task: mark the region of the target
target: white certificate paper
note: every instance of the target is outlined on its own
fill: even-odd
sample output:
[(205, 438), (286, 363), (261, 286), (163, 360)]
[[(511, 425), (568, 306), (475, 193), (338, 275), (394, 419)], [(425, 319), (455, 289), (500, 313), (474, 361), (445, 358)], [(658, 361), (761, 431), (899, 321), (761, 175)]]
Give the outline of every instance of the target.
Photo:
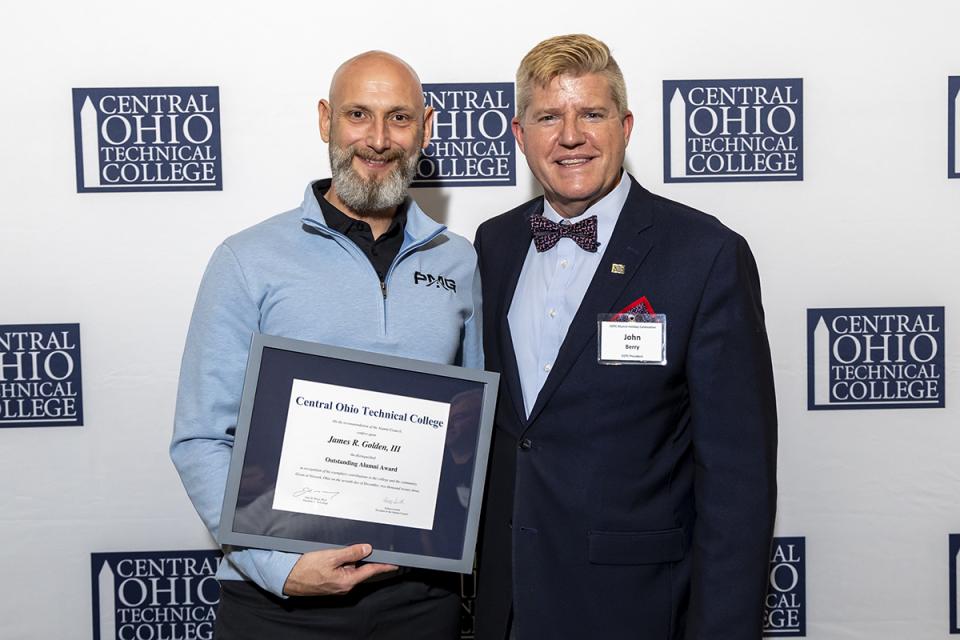
[(294, 379), (292, 389), (272, 508), (279, 510), (432, 530), (450, 408), (447, 403)]

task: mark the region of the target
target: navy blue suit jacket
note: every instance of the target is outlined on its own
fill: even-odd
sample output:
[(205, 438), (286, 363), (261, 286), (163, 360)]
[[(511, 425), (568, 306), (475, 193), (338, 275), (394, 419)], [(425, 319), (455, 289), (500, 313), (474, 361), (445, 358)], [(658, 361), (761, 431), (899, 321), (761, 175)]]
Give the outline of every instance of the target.
[[(476, 238), (483, 288), (486, 368), (502, 373), (481, 540), (477, 608), (477, 637), (482, 640), (504, 640), (511, 609), (519, 639), (757, 640), (760, 636), (776, 498), (776, 411), (772, 372), (755, 261), (745, 240), (712, 217), (654, 195), (634, 181), (608, 246), (528, 419), (525, 412), (507, 314), (531, 239), (527, 217), (542, 213), (542, 197), (481, 224)], [(645, 295), (656, 313), (667, 315), (667, 366), (608, 366), (597, 364), (597, 315), (616, 312)], [(623, 274), (613, 273), (613, 263), (625, 266)]]

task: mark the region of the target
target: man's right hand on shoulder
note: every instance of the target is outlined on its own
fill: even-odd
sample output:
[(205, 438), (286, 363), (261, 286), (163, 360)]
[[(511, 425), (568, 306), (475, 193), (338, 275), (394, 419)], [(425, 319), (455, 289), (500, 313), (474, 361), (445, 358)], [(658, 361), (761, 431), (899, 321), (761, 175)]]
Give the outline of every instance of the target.
[(368, 556), (373, 551), (369, 544), (357, 544), (345, 548), (314, 551), (303, 554), (293, 567), (285, 582), (283, 592), (289, 596), (341, 595), (347, 593), (356, 585), (378, 574), (397, 570), (398, 566), (376, 563), (370, 563), (357, 566), (357, 562)]

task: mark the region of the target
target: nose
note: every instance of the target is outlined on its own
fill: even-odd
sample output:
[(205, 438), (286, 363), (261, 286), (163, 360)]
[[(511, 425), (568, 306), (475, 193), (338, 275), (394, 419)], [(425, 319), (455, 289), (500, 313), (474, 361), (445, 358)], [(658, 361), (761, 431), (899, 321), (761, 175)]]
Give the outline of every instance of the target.
[(562, 129), (560, 133), (560, 144), (566, 148), (574, 148), (583, 144), (585, 139), (580, 127), (580, 119), (574, 114), (568, 114), (563, 118)]
[(370, 148), (378, 153), (382, 153), (389, 149), (391, 145), (388, 124), (386, 118), (379, 118), (372, 123), (368, 132), (367, 144)]

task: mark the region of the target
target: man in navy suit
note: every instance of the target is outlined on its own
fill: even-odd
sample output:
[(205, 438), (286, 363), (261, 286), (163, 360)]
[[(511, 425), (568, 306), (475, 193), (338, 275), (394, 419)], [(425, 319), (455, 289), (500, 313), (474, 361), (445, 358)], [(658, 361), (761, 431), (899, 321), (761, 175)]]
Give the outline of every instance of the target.
[[(486, 366), (502, 374), (481, 547), (477, 605), (477, 637), (483, 640), (532, 639), (759, 640), (776, 501), (776, 405), (757, 269), (746, 241), (714, 218), (646, 191), (621, 167), (634, 120), (627, 108), (623, 76), (605, 44), (589, 36), (573, 35), (546, 39), (525, 57), (517, 73), (518, 108), (512, 131), (545, 195), (480, 225), (476, 240), (482, 277)], [(622, 325), (655, 340), (637, 356), (610, 324), (598, 330), (598, 321), (622, 311), (632, 311), (636, 325)], [(603, 359), (625, 366), (598, 363), (598, 332), (612, 352)]]

